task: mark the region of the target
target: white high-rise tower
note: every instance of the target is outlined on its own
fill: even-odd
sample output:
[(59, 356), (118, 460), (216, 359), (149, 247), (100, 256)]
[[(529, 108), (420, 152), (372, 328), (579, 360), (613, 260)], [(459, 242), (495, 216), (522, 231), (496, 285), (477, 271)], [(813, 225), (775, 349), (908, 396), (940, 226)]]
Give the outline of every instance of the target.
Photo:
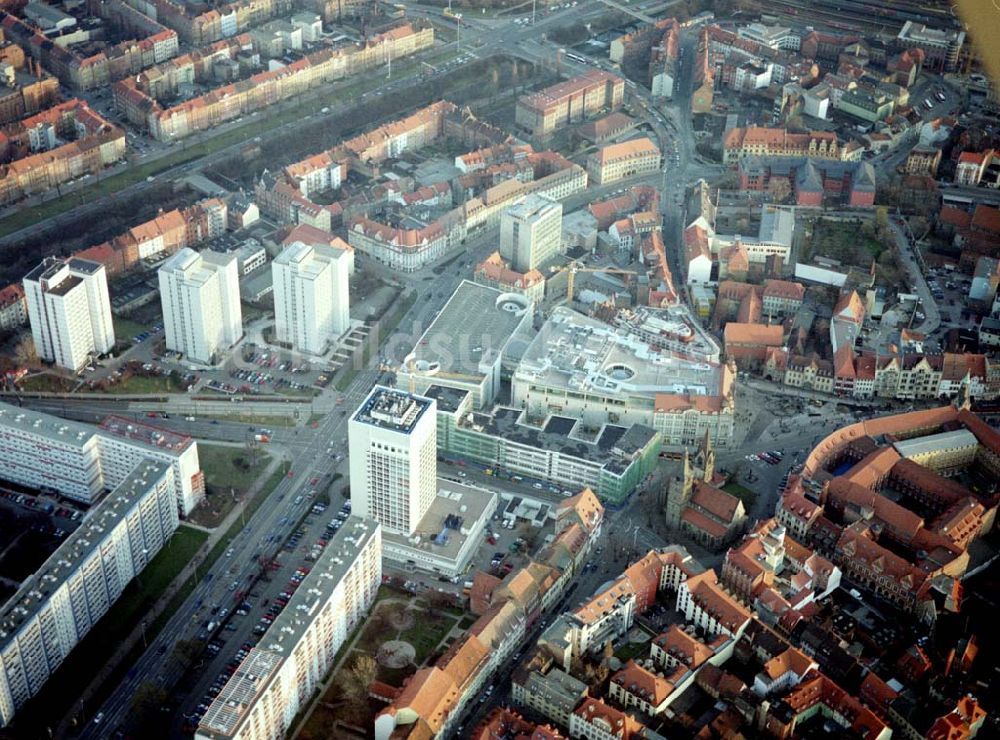
[(387, 532), (408, 536), (412, 534), (434, 500), (437, 490), (436, 402), (432, 399), (377, 385), (349, 420), (350, 477), (352, 513), (377, 520)]
[(279, 341), (290, 343), (296, 351), (313, 354), (323, 354), (329, 341), (345, 334), (349, 328), (349, 298), (348, 275), (350, 268), (350, 252), (327, 245), (308, 245), (301, 242), (294, 242), (281, 252), (272, 263), (276, 327), (276, 336)]
[(105, 267), (98, 262), (77, 258), (65, 259), (49, 257), (27, 275), (23, 282), (31, 328), (37, 353), (40, 358), (74, 371), (84, 367), (91, 355), (105, 354), (113, 348), (115, 341)]
[(238, 262), (237, 254), (208, 251), (200, 253), (185, 247), (165, 261), (159, 270), (159, 285), (167, 349), (184, 353), (189, 358), (197, 362), (212, 363), (218, 353), (234, 345), (242, 336), (242, 319), (239, 291)]

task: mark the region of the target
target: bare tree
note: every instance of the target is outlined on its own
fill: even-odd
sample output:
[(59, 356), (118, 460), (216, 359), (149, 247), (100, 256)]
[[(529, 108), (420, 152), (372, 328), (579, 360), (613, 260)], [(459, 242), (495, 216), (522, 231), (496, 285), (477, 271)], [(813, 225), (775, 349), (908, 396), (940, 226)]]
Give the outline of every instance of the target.
[(359, 655), (347, 670), (342, 672), (340, 682), (344, 693), (354, 702), (363, 702), (368, 695), (369, 689), (376, 676), (377, 664), (375, 658), (369, 655)]
[(30, 367), (36, 367), (40, 364), (33, 339), (30, 334), (26, 334), (16, 344), (14, 350), (15, 357), (20, 365)]

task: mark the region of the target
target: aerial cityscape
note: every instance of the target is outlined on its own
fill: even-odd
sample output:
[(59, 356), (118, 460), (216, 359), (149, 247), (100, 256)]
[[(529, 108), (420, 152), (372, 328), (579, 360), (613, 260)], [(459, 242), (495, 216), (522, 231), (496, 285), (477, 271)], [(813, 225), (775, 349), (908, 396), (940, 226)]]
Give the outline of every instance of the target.
[(708, 740), (821, 738), (963, 740), (1000, 737), (1000, 537), (994, 525), (1000, 501), (1000, 100), (996, 86), (997, 1), (770, 0), (13, 0), (0, 6), (0, 435), (0, 740), (351, 740)]

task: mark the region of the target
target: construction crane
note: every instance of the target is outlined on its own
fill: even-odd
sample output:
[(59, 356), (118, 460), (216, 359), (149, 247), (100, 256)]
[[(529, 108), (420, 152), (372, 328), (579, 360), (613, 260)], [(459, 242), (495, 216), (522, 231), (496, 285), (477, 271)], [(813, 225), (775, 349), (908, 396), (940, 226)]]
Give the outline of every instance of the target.
[(577, 272), (598, 273), (609, 273), (630, 275), (634, 276), (638, 275), (637, 271), (626, 269), (610, 267), (582, 267), (576, 264), (573, 264), (565, 266), (552, 268), (553, 273), (567, 272), (567, 294), (566, 303), (572, 303), (574, 296), (574, 291), (575, 275)]

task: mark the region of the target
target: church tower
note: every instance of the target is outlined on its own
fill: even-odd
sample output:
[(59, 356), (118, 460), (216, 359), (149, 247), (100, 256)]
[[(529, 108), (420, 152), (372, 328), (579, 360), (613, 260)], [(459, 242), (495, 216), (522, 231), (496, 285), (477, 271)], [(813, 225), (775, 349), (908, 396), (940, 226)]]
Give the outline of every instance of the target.
[(698, 474), (693, 465), (687, 450), (685, 450), (682, 463), (682, 469), (679, 475), (671, 479), (668, 485), (666, 507), (666, 522), (668, 527), (672, 529), (679, 529), (682, 514), (692, 496), (694, 484)]
[(695, 475), (706, 483), (710, 483), (714, 477), (716, 462), (716, 456), (711, 439), (710, 432), (707, 430), (696, 454), (694, 466), (697, 471)]

